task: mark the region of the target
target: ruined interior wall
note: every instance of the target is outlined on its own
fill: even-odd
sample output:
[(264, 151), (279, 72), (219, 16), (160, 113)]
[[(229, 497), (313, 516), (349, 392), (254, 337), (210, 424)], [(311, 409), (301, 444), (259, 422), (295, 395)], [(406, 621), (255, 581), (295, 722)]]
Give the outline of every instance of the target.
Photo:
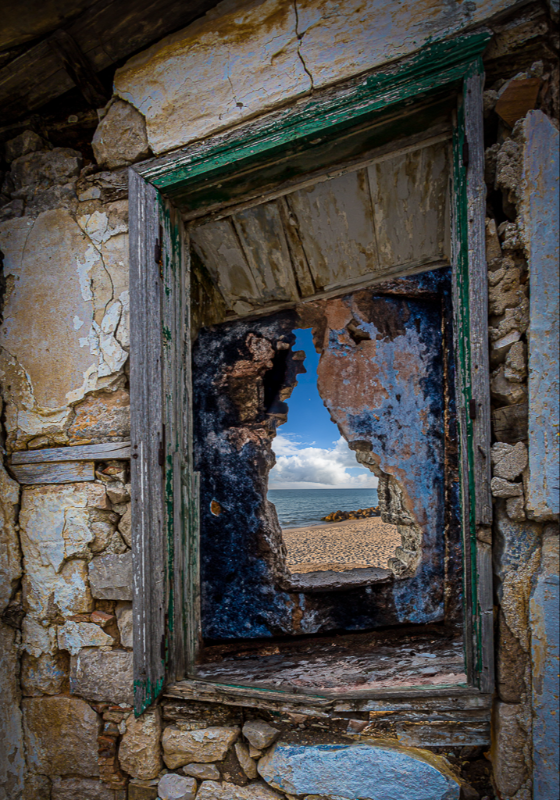
[[(194, 439), (195, 469), (200, 473), (201, 567), (203, 637), (213, 640), (366, 629), (397, 624), (456, 623), (445, 617), (444, 594), (460, 593), (460, 574), (446, 575), (446, 541), (451, 552), (458, 546), (458, 503), (448, 502), (446, 520), (446, 500), (457, 493), (457, 467), (452, 455), (446, 453), (445, 408), (451, 406), (447, 424), (454, 425), (453, 388), (445, 385), (444, 366), (448, 361), (452, 372), (453, 358), (442, 332), (451, 319), (449, 268), (391, 282), (336, 298), (297, 306), (296, 310), (201, 329), (193, 351)], [(345, 590), (340, 585), (328, 591), (295, 591), (286, 572), (284, 547), (274, 509), (266, 499), (277, 425), (286, 420), (285, 402), (294, 386), (301, 361), (292, 350), (295, 327), (311, 327), (319, 357), (318, 388), (333, 421), (360, 460), (381, 476), (380, 502), (383, 521), (398, 525), (402, 544), (374, 584)]]
[[(126, 164), (192, 141), (325, 85), (417, 50), (431, 36), (444, 36), (514, 4), (509, 2), (438, 4), (335, 3), (318, 0), (285, 4), (269, 3), (225, 4), (184, 34), (176, 34), (125, 65), (116, 82), (116, 94), (140, 108), (146, 120), (118, 98), (105, 111), (95, 136), (96, 164), (84, 163), (82, 151), (50, 143), (48, 125), (35, 118), (36, 130), (5, 146), (0, 216), (0, 248), (4, 254), (5, 323), (2, 329), (3, 422), (7, 450), (123, 439), (128, 437)], [(3, 714), (0, 796), (12, 800), (125, 800), (154, 800), (162, 767), (183, 779), (178, 764), (198, 763), (190, 772), (202, 784), (196, 800), (268, 800), (290, 796), (257, 780), (253, 759), (264, 753), (278, 734), (261, 730), (256, 739), (235, 729), (257, 716), (288, 733), (299, 729), (307, 744), (320, 741), (318, 731), (399, 739), (395, 728), (379, 726), (369, 712), (337, 716), (313, 710), (301, 715), (249, 709), (233, 713), (220, 704), (168, 703), (136, 720), (131, 716), (130, 535), (125, 463), (100, 464), (94, 482), (18, 487), (9, 476), (1, 479), (2, 521), (1, 611)], [(486, 54), (489, 213), (488, 232), (494, 447), (495, 539), (498, 621), (498, 685), (492, 758), (499, 796), (513, 800), (545, 799), (553, 786), (541, 767), (546, 751), (531, 745), (533, 715), (542, 744), (548, 680), (532, 684), (532, 674), (548, 676), (551, 658), (548, 591), (554, 584), (558, 530), (554, 519), (526, 519), (526, 342), (529, 329), (526, 230), (518, 224), (519, 155), (525, 146), (522, 125), (513, 131), (498, 121), (495, 109), (505, 82), (540, 59), (544, 61), (535, 105), (549, 120), (558, 113), (558, 72), (550, 69), (556, 56), (548, 6), (532, 4), (493, 26), (495, 36)], [(493, 797), (483, 748), (444, 747), (447, 758), (485, 797)], [(533, 791), (533, 763), (540, 764)], [(243, 37), (250, 26), (251, 49)]]

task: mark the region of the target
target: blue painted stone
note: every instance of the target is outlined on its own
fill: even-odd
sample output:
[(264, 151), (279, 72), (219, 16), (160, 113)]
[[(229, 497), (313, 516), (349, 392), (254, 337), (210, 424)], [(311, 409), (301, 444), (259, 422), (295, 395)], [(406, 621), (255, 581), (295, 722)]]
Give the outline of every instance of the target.
[(305, 746), (279, 743), (258, 763), (258, 772), (274, 788), (299, 797), (318, 795), (327, 800), (405, 800), (458, 800), (460, 796), (460, 786), (450, 774), (445, 774), (416, 751), (404, 749), (398, 746), (382, 746), (367, 744)]
[(527, 485), (527, 507), (532, 518), (545, 520), (560, 512), (558, 466), (560, 457), (558, 396), (560, 389), (560, 378), (558, 354), (560, 344), (559, 259), (559, 191), (560, 185), (559, 134), (552, 121), (539, 110), (529, 112), (524, 122), (524, 139), (520, 227), (528, 256), (530, 280), (529, 387), (529, 479)]
[(551, 525), (544, 538), (541, 567), (535, 579), (530, 604), (531, 640), (533, 683), (533, 757), (534, 769), (533, 800), (549, 800), (560, 796), (560, 782), (558, 770), (558, 754), (560, 746), (558, 721), (560, 716), (558, 684), (558, 677), (560, 658), (560, 645), (558, 608), (560, 604), (560, 583), (558, 575), (559, 557), (558, 535)]

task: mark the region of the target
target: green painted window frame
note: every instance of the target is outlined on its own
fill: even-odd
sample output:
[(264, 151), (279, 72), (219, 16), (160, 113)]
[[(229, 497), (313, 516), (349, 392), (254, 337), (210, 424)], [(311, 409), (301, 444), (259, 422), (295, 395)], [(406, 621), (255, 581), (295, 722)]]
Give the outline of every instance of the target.
[[(487, 293), (484, 230), (485, 189), (483, 175), (482, 100), (483, 74), (482, 53), (491, 35), (481, 30), (424, 48), (413, 57), (339, 87), (331, 88), (237, 129), (130, 168), (131, 400), (135, 710), (138, 715), (152, 703), (167, 685), (197, 680), (193, 668), (200, 635), (198, 559), (198, 485), (192, 462), (190, 346), (190, 297), (188, 251), (185, 230), (176, 203), (193, 186), (239, 170), (243, 165), (267, 162), (295, 144), (302, 146), (317, 134), (334, 136), (338, 130), (396, 106), (451, 86), (461, 86), (453, 138), (453, 178), (452, 249), (462, 505), (464, 545), (465, 646), (468, 686), (437, 689), (433, 694), (491, 694), (493, 686), (493, 615), (491, 554), (488, 533), (492, 518), (490, 487), (490, 408), (487, 330)], [(228, 687), (231, 692), (243, 693), (243, 687)], [(256, 697), (266, 690), (248, 692)]]

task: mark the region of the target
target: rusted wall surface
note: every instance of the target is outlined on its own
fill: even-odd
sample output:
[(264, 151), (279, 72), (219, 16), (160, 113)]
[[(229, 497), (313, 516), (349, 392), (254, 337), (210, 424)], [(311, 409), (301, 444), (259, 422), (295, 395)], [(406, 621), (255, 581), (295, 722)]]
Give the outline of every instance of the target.
[[(201, 473), (201, 537), (204, 634), (211, 639), (265, 636), (343, 628), (357, 629), (404, 622), (425, 623), (444, 619), (445, 546), (457, 547), (457, 503), (452, 526), (446, 518), (446, 481), (453, 488), (456, 477), (445, 451), (444, 414), (454, 416), (452, 392), (446, 393), (444, 363), (451, 357), (442, 336), (442, 317), (448, 314), (449, 271), (441, 270), (384, 286), (359, 292), (345, 297), (298, 307), (299, 317), (289, 311), (258, 320), (237, 322), (202, 330), (195, 347), (194, 362), (196, 467)], [(403, 544), (389, 564), (397, 578), (392, 586), (381, 585), (344, 592), (294, 595), (286, 584), (281, 535), (275, 513), (266, 500), (268, 470), (273, 466), (272, 438), (287, 409), (279, 400), (297, 377), (291, 350), (282, 349), (293, 342), (293, 328), (312, 326), (317, 350), (321, 353), (318, 388), (334, 421), (359, 458), (381, 477), (380, 497), (383, 519), (398, 525)]]

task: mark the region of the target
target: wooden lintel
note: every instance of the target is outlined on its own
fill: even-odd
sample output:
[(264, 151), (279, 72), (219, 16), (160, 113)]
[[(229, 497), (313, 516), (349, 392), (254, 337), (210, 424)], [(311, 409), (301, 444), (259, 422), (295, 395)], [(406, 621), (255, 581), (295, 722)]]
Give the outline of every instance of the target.
[(21, 451), (12, 454), (10, 461), (11, 465), (34, 464), (57, 462), (80, 461), (88, 460), (97, 461), (130, 459), (131, 441), (120, 441), (89, 445), (84, 445)]
[(23, 485), (69, 483), (89, 481), (95, 480), (95, 463), (91, 461), (77, 461), (75, 462), (64, 462), (12, 465), (11, 472), (17, 481)]

